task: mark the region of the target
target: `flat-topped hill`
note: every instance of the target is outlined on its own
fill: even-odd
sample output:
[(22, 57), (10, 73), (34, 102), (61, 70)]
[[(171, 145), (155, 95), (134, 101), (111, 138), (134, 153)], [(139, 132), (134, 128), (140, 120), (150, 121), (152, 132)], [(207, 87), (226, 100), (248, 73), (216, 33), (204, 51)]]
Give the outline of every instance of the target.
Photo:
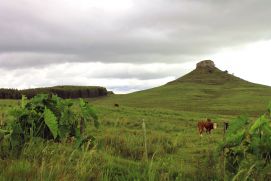
[(124, 106), (146, 108), (152, 108), (167, 109), (181, 111), (186, 111), (208, 113), (215, 113), (229, 115), (238, 115), (244, 113), (254, 116), (265, 111), (267, 105), (271, 99), (271, 87), (252, 83), (232, 75), (215, 67), (214, 63), (208, 60), (198, 63), (196, 69), (185, 75), (177, 79), (162, 86), (146, 90), (124, 95), (113, 95), (96, 101), (97, 104), (110, 105), (117, 103), (121, 106)]
[(218, 85), (229, 83), (244, 84), (249, 84), (249, 82), (237, 77), (232, 75), (227, 72), (229, 71), (222, 71), (216, 67), (215, 66), (214, 62), (210, 60), (204, 60), (206, 61), (202, 61), (197, 64), (196, 69), (185, 75), (169, 83), (170, 84), (178, 83), (182, 82), (199, 83)]

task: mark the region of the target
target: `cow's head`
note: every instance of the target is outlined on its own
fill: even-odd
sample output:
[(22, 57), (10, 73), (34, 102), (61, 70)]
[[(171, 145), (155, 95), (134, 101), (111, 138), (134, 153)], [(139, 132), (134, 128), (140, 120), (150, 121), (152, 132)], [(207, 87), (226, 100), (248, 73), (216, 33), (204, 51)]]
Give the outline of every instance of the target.
[(213, 123), (213, 129), (216, 129), (217, 127), (217, 123)]
[(216, 129), (217, 127), (217, 123), (211, 122), (213, 121), (209, 118), (207, 118), (207, 122), (212, 124), (212, 129)]

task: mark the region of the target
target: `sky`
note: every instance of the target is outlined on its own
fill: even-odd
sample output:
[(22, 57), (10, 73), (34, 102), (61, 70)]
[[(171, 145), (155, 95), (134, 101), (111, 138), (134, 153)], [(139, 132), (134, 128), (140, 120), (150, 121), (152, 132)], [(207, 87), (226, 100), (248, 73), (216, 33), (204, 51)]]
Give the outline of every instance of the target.
[(227, 70), (237, 76), (249, 81), (271, 86), (271, 62), (271, 21), (270, 0), (159, 0), (32, 0), (0, 0), (0, 88), (16, 88), (20, 89), (61, 85), (94, 85), (103, 86), (117, 93), (127, 93), (159, 86), (177, 78), (193, 70), (197, 62), (207, 59), (212, 59), (220, 70)]

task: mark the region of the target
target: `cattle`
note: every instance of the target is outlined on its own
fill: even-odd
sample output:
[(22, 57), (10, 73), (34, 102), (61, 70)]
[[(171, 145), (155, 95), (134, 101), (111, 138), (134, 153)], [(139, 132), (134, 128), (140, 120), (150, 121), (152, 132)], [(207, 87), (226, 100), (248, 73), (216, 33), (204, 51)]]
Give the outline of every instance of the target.
[(229, 123), (227, 122), (223, 122), (224, 127), (224, 131), (226, 131), (228, 129), (229, 125)]
[(118, 106), (120, 105), (115, 103), (114, 106), (116, 107), (120, 107)]
[(217, 128), (217, 124), (212, 122), (211, 119), (208, 118), (207, 121), (199, 121), (197, 127), (198, 125), (198, 130), (201, 136), (202, 136), (203, 132), (205, 131), (205, 132), (210, 134), (212, 129), (216, 129)]

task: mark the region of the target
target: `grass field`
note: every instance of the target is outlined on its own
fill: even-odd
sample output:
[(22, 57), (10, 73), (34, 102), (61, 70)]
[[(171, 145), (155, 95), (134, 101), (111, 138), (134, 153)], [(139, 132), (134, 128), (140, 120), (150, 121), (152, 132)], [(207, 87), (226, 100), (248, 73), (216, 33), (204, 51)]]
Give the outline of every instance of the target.
[[(174, 111), (154, 109), (148, 109), (124, 107), (117, 108), (113, 107), (95, 106), (101, 121), (101, 128), (97, 130), (91, 126), (88, 127), (88, 132), (94, 135), (97, 139), (97, 144), (94, 150), (88, 151), (74, 151), (72, 144), (59, 144), (51, 142), (48, 143), (39, 141), (35, 143), (30, 144), (19, 159), (1, 159), (1, 177), (4, 180), (23, 178), (26, 180), (49, 180), (53, 179), (74, 180), (74, 179), (87, 180), (91, 178), (99, 180), (132, 180), (136, 179), (143, 180), (170, 180), (181, 179), (192, 180), (196, 179), (211, 180), (217, 180), (220, 174), (218, 169), (219, 163), (216, 147), (218, 143), (222, 140), (222, 130), (220, 126), (213, 134), (200, 138), (195, 127), (198, 119), (206, 117), (210, 117), (214, 118), (219, 122), (229, 119), (230, 117), (221, 115), (197, 113), (182, 111)], [(148, 160), (144, 155), (144, 146), (145, 140), (147, 144)], [(142, 128), (143, 119), (146, 124), (146, 140), (144, 138), (144, 131)], [(76, 153), (76, 163), (70, 163), (68, 160)], [(5, 101), (5, 105), (16, 104), (14, 101)]]
[[(90, 150), (86, 149), (80, 150), (75, 149), (73, 141), (60, 143), (47, 142), (37, 139), (31, 141), (24, 149), (21, 155), (17, 158), (9, 154), (7, 150), (1, 150), (0, 169), (0, 180), (129, 180), (222, 180), (222, 161), (216, 147), (223, 142), (222, 121), (229, 121), (238, 115), (244, 113), (253, 118), (264, 112), (268, 103), (271, 99), (271, 88), (264, 86), (250, 83), (235, 78), (231, 81), (225, 81), (220, 76), (216, 76), (214, 86), (213, 81), (201, 82), (192, 81), (188, 75), (189, 81), (183, 79), (157, 88), (125, 95), (112, 95), (102, 98), (89, 100), (97, 112), (102, 127), (95, 129), (91, 124), (87, 126), (87, 132), (96, 137), (96, 145)], [(201, 137), (197, 131), (197, 120), (209, 118), (218, 123), (218, 129), (213, 130), (212, 134)], [(12, 107), (17, 105), (19, 101), (0, 100), (0, 113), (6, 112)], [(113, 107), (117, 103), (120, 107)], [(146, 126), (144, 130), (143, 120)]]

